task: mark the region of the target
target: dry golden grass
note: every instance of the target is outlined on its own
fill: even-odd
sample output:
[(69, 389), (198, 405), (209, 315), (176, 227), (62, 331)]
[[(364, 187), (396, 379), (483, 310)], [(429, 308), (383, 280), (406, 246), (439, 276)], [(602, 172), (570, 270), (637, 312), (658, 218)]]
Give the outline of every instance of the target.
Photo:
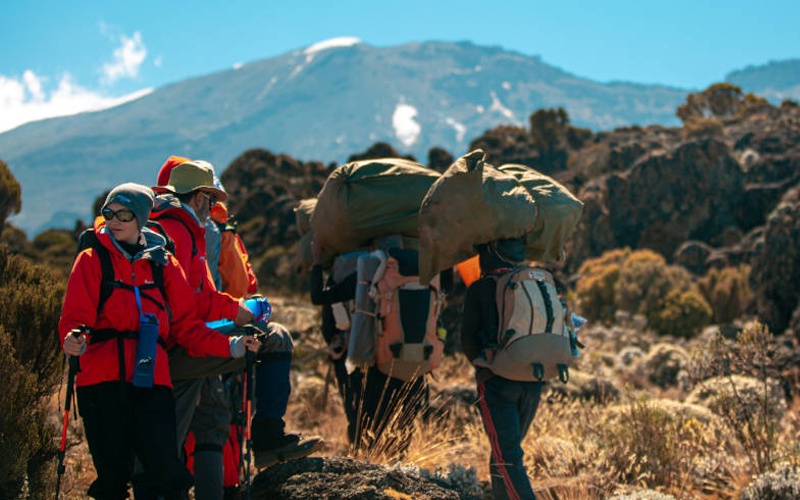
[[(618, 401), (600, 403), (554, 396), (546, 390), (531, 428), (522, 444), (527, 469), (537, 496), (545, 500), (600, 500), (617, 491), (646, 487), (674, 495), (676, 499), (736, 499), (758, 472), (728, 424), (702, 408), (682, 403), (688, 394), (679, 388), (661, 389), (642, 381), (635, 390), (626, 390)], [(286, 417), (288, 429), (324, 436), (327, 445), (321, 455), (346, 456), (392, 466), (413, 466), (446, 474), (451, 464), (473, 469), (480, 480), (488, 482), (490, 447), (474, 402), (440, 396), (441, 391), (454, 386), (474, 389), (473, 368), (462, 355), (445, 358), (435, 377), (429, 379), (432, 408), (425, 419), (418, 415), (412, 426), (375, 436), (371, 448), (352, 449), (346, 435), (347, 424), (339, 394), (320, 340), (316, 334), (300, 338), (292, 378), (293, 391)], [(67, 473), (62, 483), (62, 499), (80, 499), (95, 475), (82, 433), (82, 424), (71, 419), (67, 460)], [(779, 459), (800, 462), (800, 449), (796, 437), (800, 431), (800, 401), (795, 399), (780, 422), (776, 453)], [(602, 363), (595, 368), (621, 385), (622, 373), (602, 367)], [(50, 407), (57, 419), (58, 405), (54, 397)], [(394, 445), (408, 439), (408, 446), (403, 451)], [(395, 419), (408, 409), (401, 407)], [(594, 367), (591, 363), (584, 363), (583, 369)]]

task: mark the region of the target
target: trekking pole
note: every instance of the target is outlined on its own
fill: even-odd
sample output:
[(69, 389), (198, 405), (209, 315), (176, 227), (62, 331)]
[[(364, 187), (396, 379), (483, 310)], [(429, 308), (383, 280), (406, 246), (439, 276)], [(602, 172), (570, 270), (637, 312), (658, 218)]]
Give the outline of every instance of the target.
[[(76, 374), (80, 371), (79, 360), (79, 356), (68, 356), (69, 367), (66, 396), (65, 401), (65, 413), (63, 423), (61, 442), (60, 448), (57, 453), (58, 461), (55, 500), (59, 499), (61, 479), (65, 471), (64, 461), (65, 457), (66, 441), (70, 408), (71, 404), (75, 406), (75, 411), (74, 416), (77, 421), (77, 409), (74, 394), (74, 381)], [(85, 327), (80, 327), (80, 332), (84, 333), (89, 330)], [(78, 339), (78, 331), (71, 334)]]
[(250, 471), (252, 456), (252, 444), (251, 423), (252, 403), (254, 391), (254, 383), (253, 379), (254, 365), (254, 353), (248, 350), (246, 354), (246, 369), (243, 387), (244, 391), (243, 403), (245, 408), (245, 431), (246, 445), (247, 449), (246, 454), (245, 478), (246, 484), (246, 499), (250, 500), (251, 496), (251, 482)]

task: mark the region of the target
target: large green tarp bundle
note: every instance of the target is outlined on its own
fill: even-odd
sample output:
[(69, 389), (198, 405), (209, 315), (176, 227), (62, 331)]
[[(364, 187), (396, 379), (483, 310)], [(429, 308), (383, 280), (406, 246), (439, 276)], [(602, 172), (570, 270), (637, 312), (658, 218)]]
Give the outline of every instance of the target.
[(311, 198), (309, 199), (305, 199), (300, 201), (297, 207), (294, 208), (297, 229), (299, 234), (303, 236), (311, 231), (310, 220), (317, 203), (317, 198)]
[(514, 177), (484, 162), (485, 156), (482, 150), (476, 150), (456, 160), (426, 194), (420, 210), (420, 282), (426, 284), (439, 272), (475, 255), (475, 245), (499, 239), (521, 237), (534, 226), (536, 210), (534, 201), (527, 189)]
[(583, 211), (583, 203), (579, 200), (565, 187), (553, 179), (527, 166), (512, 164), (507, 164), (499, 167), (500, 171), (514, 176), (524, 185), (535, 201), (537, 213), (536, 220), (532, 229), (526, 233), (523, 240), (526, 248), (526, 259), (540, 261), (558, 261), (564, 259), (564, 246), (574, 230)]
[(339, 167), (330, 174), (319, 194), (310, 222), (315, 237), (328, 252), (344, 253), (365, 247), (375, 238), (393, 234), (419, 237), (418, 217), (421, 203), (432, 184), (439, 178), (440, 174), (417, 163), (404, 159), (388, 158), (353, 162)]

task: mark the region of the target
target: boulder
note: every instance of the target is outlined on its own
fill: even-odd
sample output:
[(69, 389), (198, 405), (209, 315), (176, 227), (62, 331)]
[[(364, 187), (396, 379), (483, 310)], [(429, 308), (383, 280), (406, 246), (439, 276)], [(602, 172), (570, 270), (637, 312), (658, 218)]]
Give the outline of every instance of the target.
[(468, 494), (462, 494), (451, 486), (444, 486), (444, 481), (439, 482), (397, 469), (339, 457), (327, 457), (323, 458), (307, 458), (284, 463), (265, 470), (256, 476), (252, 485), (252, 500), (301, 500), (316, 499), (345, 500), (394, 500), (406, 498), (423, 498), (431, 500), (441, 500), (478, 499)]

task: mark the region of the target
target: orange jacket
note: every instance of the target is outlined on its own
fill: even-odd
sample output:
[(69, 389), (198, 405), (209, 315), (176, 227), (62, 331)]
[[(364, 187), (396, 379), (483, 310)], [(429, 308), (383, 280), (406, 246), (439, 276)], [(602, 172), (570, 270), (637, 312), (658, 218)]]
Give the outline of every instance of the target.
[(174, 243), (175, 249), (175, 256), (186, 274), (189, 284), (194, 292), (198, 318), (207, 322), (222, 319), (235, 319), (238, 312), (238, 300), (230, 295), (218, 291), (215, 286), (206, 261), (205, 228), (199, 225), (194, 217), (182, 207), (180, 201), (172, 195), (167, 194), (156, 197), (155, 206), (151, 214), (151, 219), (159, 222)]
[(235, 297), (245, 297), (257, 293), (257, 280), (249, 260), (249, 256), (241, 239), (235, 231), (224, 229), (228, 221), (226, 204), (217, 202), (212, 209), (211, 217), (221, 229), (221, 238), (219, 262), (219, 271), (222, 281), (222, 289)]
[[(109, 250), (116, 280), (130, 286), (140, 286), (154, 282), (150, 260), (164, 260), (164, 297), (158, 288), (151, 288), (141, 292), (143, 312), (157, 315), (159, 323), (159, 333), (167, 347), (177, 343), (185, 346), (191, 355), (230, 357), (229, 338), (208, 328), (196, 316), (191, 291), (181, 267), (175, 257), (163, 252), (164, 238), (149, 230), (145, 230), (148, 251), (140, 253), (132, 262), (118, 249), (105, 229), (105, 222), (99, 217), (95, 222), (95, 232), (100, 243)], [(138, 331), (140, 315), (133, 290), (116, 287), (99, 312), (97, 311), (102, 273), (100, 260), (93, 248), (87, 248), (76, 257), (69, 279), (58, 329), (62, 343), (69, 332), (80, 325), (86, 325), (97, 330)], [(120, 373), (118, 348), (116, 339), (92, 343), (90, 334), (88, 348), (80, 358), (81, 369), (76, 378), (77, 385), (82, 386), (119, 380)], [(157, 350), (154, 384), (171, 387), (167, 354), (160, 344)], [(126, 380), (131, 382), (134, 369), (137, 340), (132, 337), (123, 340)]]

